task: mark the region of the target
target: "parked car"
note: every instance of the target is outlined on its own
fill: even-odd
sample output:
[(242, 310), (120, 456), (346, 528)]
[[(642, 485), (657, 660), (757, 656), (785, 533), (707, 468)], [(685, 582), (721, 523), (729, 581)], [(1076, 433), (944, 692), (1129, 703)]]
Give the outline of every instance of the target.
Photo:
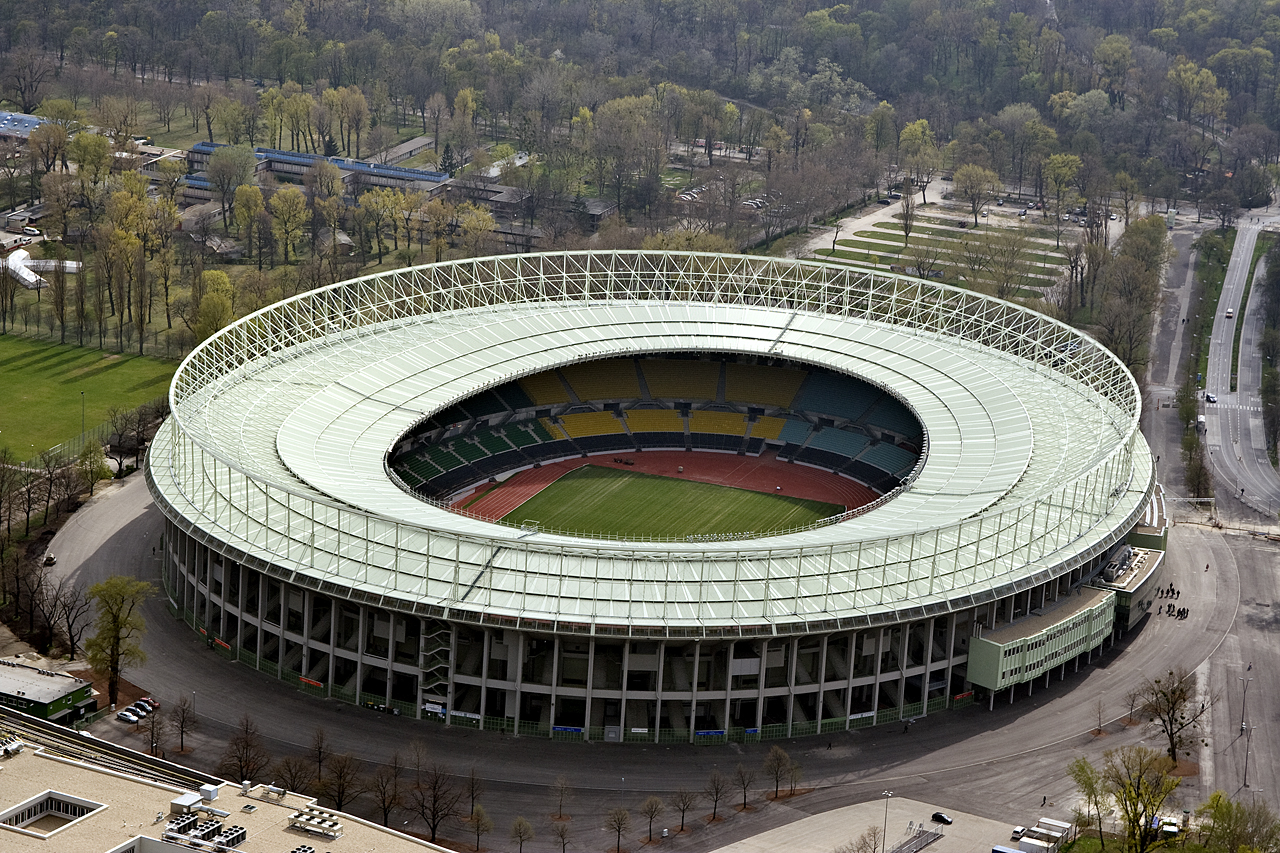
[(27, 226), (22, 228), (22, 232), (24, 235), (36, 237), (41, 236), (40, 230), (33, 227)]
[(140, 699), (133, 704), (143, 707), (148, 713), (152, 713), (157, 709), (149, 701), (145, 699)]
[(953, 819), (946, 814), (941, 812), (935, 812), (932, 816), (933, 822), (945, 825), (949, 825), (953, 824)]
[(127, 710), (122, 710), (117, 713), (116, 718), (127, 723), (137, 723), (140, 719)]
[(145, 718), (149, 712), (145, 707), (137, 703), (129, 706), (126, 710), (140, 719)]
[(1012, 831), (1011, 838), (1012, 840), (1017, 841), (1021, 839), (1026, 832), (1026, 828), (1022, 826), (1015, 826)]
[(146, 702), (150, 706), (156, 709), (160, 709), (160, 702), (154, 698), (147, 696), (145, 696), (140, 699)]

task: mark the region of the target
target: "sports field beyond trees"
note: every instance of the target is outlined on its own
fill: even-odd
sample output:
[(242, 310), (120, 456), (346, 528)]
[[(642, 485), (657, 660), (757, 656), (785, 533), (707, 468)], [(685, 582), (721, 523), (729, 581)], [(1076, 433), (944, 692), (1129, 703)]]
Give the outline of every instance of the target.
[(783, 530), (805, 525), (844, 511), (841, 505), (596, 466), (586, 465), (566, 474), (503, 518), (504, 522), (518, 524), (532, 520), (549, 529), (631, 537), (675, 537)]
[(81, 433), (81, 392), (84, 391), (84, 424), (89, 430), (107, 420), (109, 408), (131, 409), (166, 393), (177, 363), (152, 358), (106, 353), (99, 350), (36, 341), (11, 335), (0, 336), (0, 388), (4, 391), (0, 404), (0, 447), (7, 446), (18, 459), (26, 460)]

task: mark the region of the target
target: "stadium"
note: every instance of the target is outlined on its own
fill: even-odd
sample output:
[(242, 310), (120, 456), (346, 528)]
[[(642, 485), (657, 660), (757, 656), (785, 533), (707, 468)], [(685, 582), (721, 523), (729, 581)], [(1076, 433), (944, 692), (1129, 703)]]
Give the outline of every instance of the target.
[(222, 653), (308, 692), (458, 725), (560, 739), (653, 742), (721, 742), (830, 732), (917, 717), (1064, 673), (1145, 614), (1163, 547), (1159, 491), (1139, 424), (1140, 392), (1124, 366), (1088, 336), (1031, 310), (945, 285), (867, 269), (741, 256), (652, 252), (584, 252), (505, 256), (435, 264), (368, 276), (305, 293), (245, 317), (201, 344), (178, 369), (170, 391), (171, 415), (148, 451), (147, 484), (166, 517), (163, 582), (172, 609)]

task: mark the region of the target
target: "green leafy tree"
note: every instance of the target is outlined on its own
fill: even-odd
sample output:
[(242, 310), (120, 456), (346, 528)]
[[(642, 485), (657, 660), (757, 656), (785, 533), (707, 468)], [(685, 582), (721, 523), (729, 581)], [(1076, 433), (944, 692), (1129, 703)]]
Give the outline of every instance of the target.
[(968, 203), (974, 218), (974, 225), (977, 226), (979, 213), (984, 205), (996, 197), (1000, 187), (999, 175), (987, 168), (971, 163), (962, 166), (956, 170), (953, 177), (955, 195)]
[(252, 182), (256, 161), (255, 154), (246, 146), (237, 145), (220, 147), (211, 154), (206, 174), (220, 205), (223, 228), (228, 228), (228, 216), (238, 188)]
[(121, 674), (126, 668), (145, 662), (146, 656), (140, 645), (141, 637), (146, 633), (146, 623), (140, 612), (142, 603), (155, 591), (150, 583), (123, 576), (113, 576), (89, 588), (88, 595), (96, 611), (95, 634), (85, 642), (87, 660), (95, 673), (106, 676), (108, 681), (108, 702), (113, 705), (117, 704)]
[(286, 265), (290, 262), (290, 250), (294, 248), (301, 237), (307, 218), (307, 208), (306, 199), (301, 190), (296, 187), (286, 187), (273, 195), (268, 205), (273, 218), (273, 229), (276, 239), (282, 245)]
[(484, 835), (492, 831), (494, 827), (493, 820), (488, 816), (486, 811), (482, 805), (476, 804), (470, 817), (471, 829), (476, 838), (476, 849), (477, 853), (481, 850), (481, 840)]
[(88, 487), (90, 496), (92, 496), (97, 481), (111, 477), (111, 471), (108, 465), (101, 444), (96, 441), (86, 441), (77, 461), (77, 472), (83, 481)]

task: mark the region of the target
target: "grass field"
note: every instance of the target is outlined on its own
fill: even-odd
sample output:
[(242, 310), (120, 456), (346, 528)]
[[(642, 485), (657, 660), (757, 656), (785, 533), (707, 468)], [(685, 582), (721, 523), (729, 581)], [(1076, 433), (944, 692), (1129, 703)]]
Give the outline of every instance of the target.
[(102, 352), (98, 350), (42, 342), (5, 334), (0, 337), (0, 435), (0, 446), (7, 446), (19, 460), (30, 459), (46, 449), (78, 436), (81, 431), (81, 390), (84, 394), (84, 423), (89, 430), (108, 419), (108, 409), (114, 406), (132, 408), (166, 393), (177, 362)]
[(632, 537), (683, 537), (696, 534), (762, 533), (805, 525), (844, 511), (839, 505), (588, 465), (566, 474), (502, 519), (514, 525), (533, 520), (550, 529)]

